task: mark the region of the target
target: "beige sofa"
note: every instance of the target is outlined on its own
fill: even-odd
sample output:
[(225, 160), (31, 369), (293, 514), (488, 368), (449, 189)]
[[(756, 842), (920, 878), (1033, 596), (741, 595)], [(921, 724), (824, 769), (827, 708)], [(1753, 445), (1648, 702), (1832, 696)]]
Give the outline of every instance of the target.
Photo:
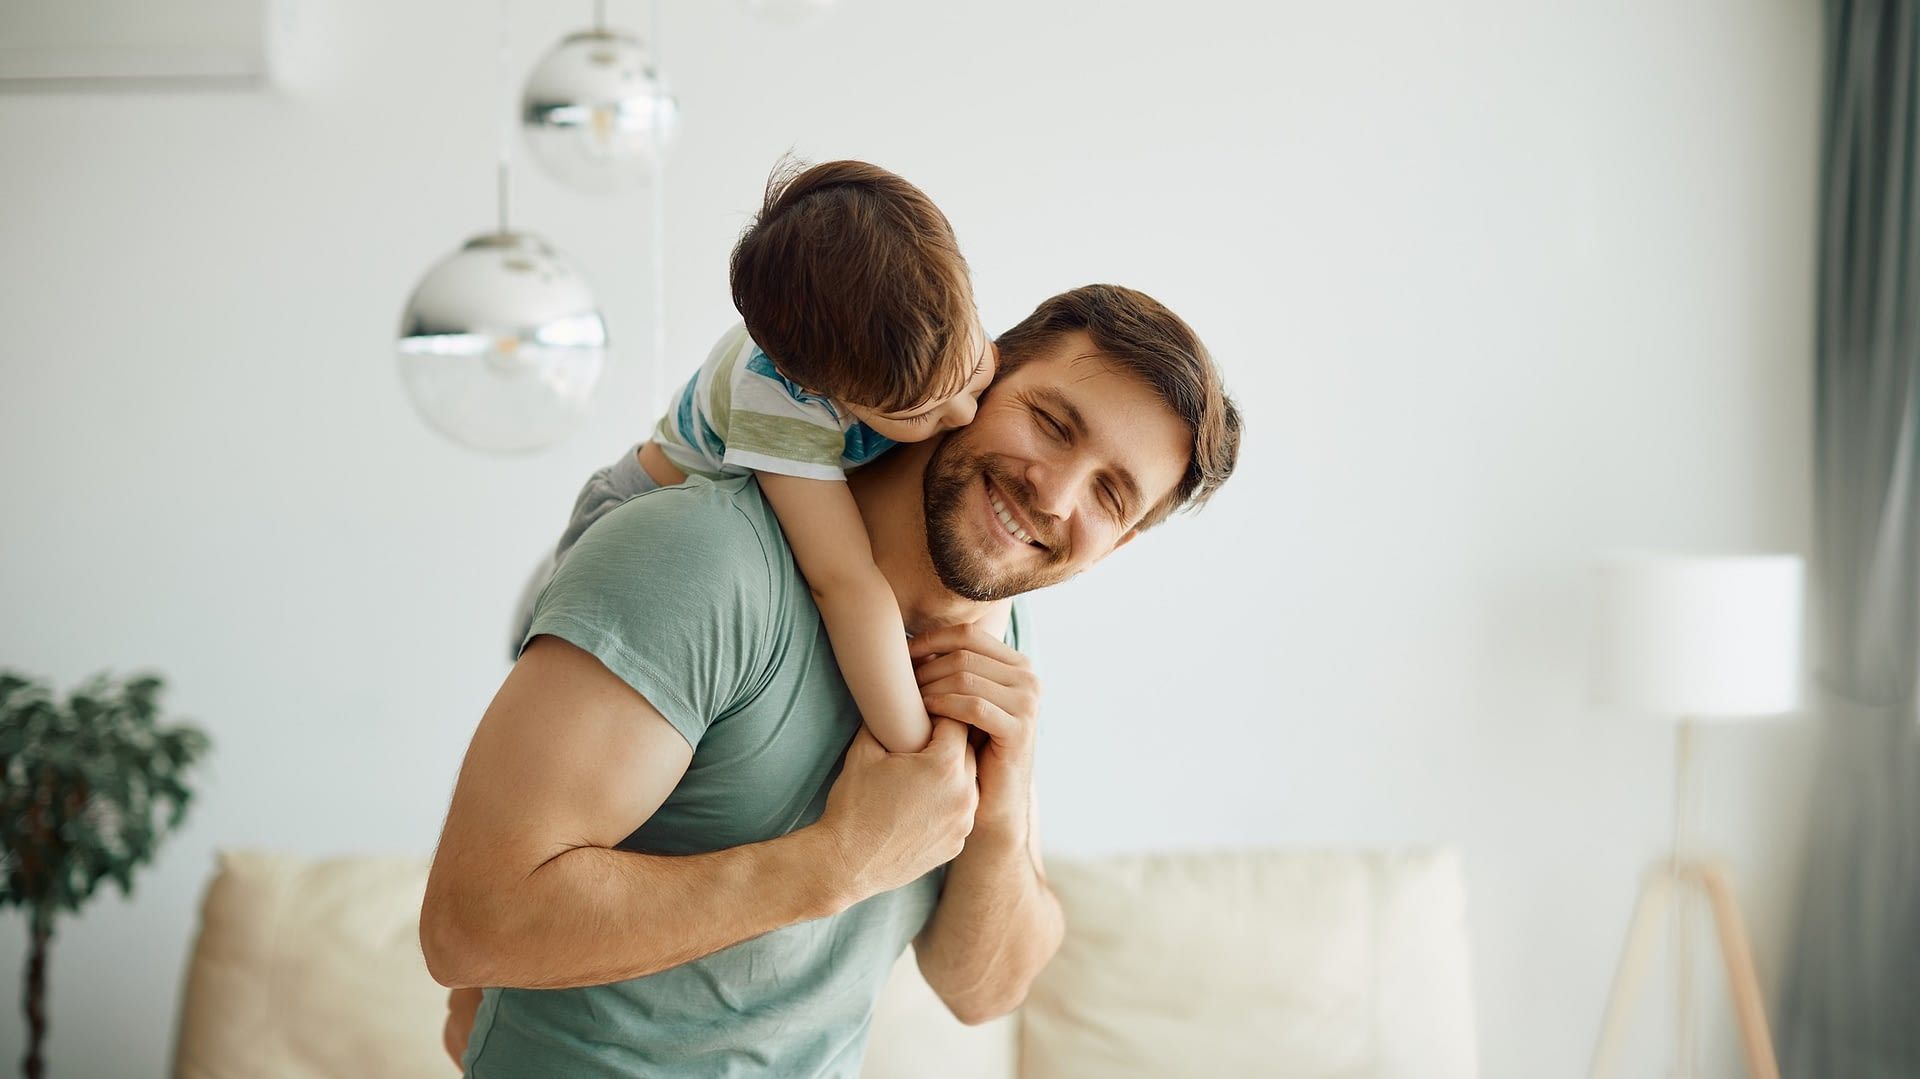
[[(1066, 1077), (1281, 1076), (1311, 1079), (1465, 1079), (1477, 1071), (1462, 879), (1458, 859), (1447, 850), (1383, 853), (1238, 852), (1048, 862), (1068, 923), (1068, 937), (1018, 1013), (974, 1028), (953, 1020), (904, 955), (876, 1008), (863, 1079), (1062, 1079)], [(277, 854), (227, 852), (209, 886), (187, 980), (173, 1067), (178, 1079), (455, 1076), (438, 1043), (446, 993), (426, 973), (415, 935), (426, 866), (413, 860), (359, 858), (313, 861)]]

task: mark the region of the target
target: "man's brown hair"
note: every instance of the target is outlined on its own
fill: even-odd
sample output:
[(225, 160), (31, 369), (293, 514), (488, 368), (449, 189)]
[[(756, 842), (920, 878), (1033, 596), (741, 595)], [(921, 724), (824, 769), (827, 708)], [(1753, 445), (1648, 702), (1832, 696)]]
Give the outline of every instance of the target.
[(730, 265), (732, 296), (752, 339), (788, 378), (827, 398), (883, 412), (906, 411), (959, 391), (971, 376), (977, 355), (961, 355), (977, 320), (968, 269), (946, 217), (920, 189), (885, 169), (860, 161), (836, 161), (809, 167), (791, 159), (776, 167), (768, 182), (762, 209), (734, 247)]
[(1137, 527), (1148, 528), (1178, 511), (1202, 506), (1230, 475), (1236, 463), (1241, 431), (1240, 412), (1227, 394), (1211, 356), (1193, 330), (1173, 312), (1146, 294), (1117, 285), (1093, 284), (1047, 299), (1028, 317), (998, 337), (1000, 375), (1013, 370), (1068, 333), (1085, 331), (1100, 358), (1146, 382), (1167, 407), (1187, 425), (1193, 437), (1188, 468), (1168, 498), (1149, 510)]

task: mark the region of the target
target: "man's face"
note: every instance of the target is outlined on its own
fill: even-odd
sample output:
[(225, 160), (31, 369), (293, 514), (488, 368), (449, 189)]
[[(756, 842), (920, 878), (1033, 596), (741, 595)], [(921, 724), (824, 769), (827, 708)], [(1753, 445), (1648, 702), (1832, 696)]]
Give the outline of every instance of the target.
[(987, 602), (1061, 582), (1094, 564), (1133, 538), (1141, 520), (1172, 492), (1188, 464), (1192, 441), (1188, 428), (1143, 381), (1100, 358), (1085, 333), (1066, 334), (990, 387), (973, 422), (947, 436), (929, 461), (923, 484), (929, 549), (934, 568), (947, 588), (966, 598)]

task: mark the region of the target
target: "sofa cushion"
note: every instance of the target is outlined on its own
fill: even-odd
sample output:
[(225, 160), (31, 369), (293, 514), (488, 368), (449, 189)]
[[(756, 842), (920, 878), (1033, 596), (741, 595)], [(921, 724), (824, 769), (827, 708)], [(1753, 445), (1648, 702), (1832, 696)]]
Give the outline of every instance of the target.
[(1049, 860), (1049, 874), (1070, 928), (1060, 952), (1036, 982), (1023, 1011), (1021, 1079), (1256, 1076), (1452, 1079), (1475, 1075), (1476, 1063), (1463, 889), (1457, 858), (1446, 852), (1363, 854), (1264, 852), (1127, 857), (1088, 862)]
[(1017, 1053), (1017, 1016), (1009, 1015), (972, 1028), (957, 1021), (920, 974), (914, 952), (910, 947), (896, 964), (876, 1006), (860, 1079), (1014, 1079)]
[[(440, 1044), (447, 994), (428, 974), (418, 943), (417, 924), (428, 868), (423, 860), (356, 857), (321, 861), (257, 852), (222, 852), (202, 906), (202, 922), (188, 971), (173, 1073), (179, 1079), (451, 1076), (456, 1072)], [(862, 1079), (1011, 1079), (1014, 1063), (1015, 1018), (969, 1028), (955, 1020), (921, 976), (910, 948), (893, 969), (877, 1007)]]
[(416, 933), (427, 868), (421, 860), (356, 857), (324, 861), (261, 853), (223, 852), (202, 906), (202, 925), (189, 967), (173, 1074), (179, 1079), (198, 1079), (452, 1076), (456, 1071), (440, 1045), (447, 993), (428, 976)]
[[(969, 1029), (955, 1021), (919, 975), (910, 950), (896, 966), (876, 1009), (863, 1079), (1011, 1077), (1017, 1051), (1022, 1079), (1087, 1076), (1260, 1076), (1454, 1079), (1474, 1074), (1474, 1040), (1458, 860), (1446, 852), (1374, 855), (1245, 853), (1048, 862), (1066, 914), (1069, 935), (1019, 1015)], [(439, 1043), (446, 993), (427, 975), (416, 937), (427, 866), (421, 860), (356, 857), (325, 861), (261, 853), (223, 852), (202, 906), (202, 924), (189, 969), (173, 1072), (179, 1078), (454, 1075)]]

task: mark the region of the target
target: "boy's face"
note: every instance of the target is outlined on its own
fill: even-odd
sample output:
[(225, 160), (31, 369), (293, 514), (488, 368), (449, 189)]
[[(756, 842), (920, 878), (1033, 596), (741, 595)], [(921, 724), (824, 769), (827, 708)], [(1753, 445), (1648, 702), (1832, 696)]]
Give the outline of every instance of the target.
[(1103, 359), (1083, 331), (1063, 335), (993, 386), (973, 423), (947, 437), (934, 452), (925, 472), (924, 501), (930, 557), (943, 583), (954, 593), (977, 601), (998, 599), (1060, 582), (1093, 565), (1134, 538), (1143, 519), (1173, 493), (1189, 462), (1193, 434), (1146, 382)]
[(851, 405), (846, 406), (857, 419), (884, 437), (902, 443), (923, 441), (945, 431), (964, 426), (973, 420), (980, 396), (992, 381), (997, 369), (997, 349), (981, 325), (975, 322), (966, 346), (966, 354), (975, 357), (970, 378), (958, 392), (916, 408), (894, 413), (883, 413)]

